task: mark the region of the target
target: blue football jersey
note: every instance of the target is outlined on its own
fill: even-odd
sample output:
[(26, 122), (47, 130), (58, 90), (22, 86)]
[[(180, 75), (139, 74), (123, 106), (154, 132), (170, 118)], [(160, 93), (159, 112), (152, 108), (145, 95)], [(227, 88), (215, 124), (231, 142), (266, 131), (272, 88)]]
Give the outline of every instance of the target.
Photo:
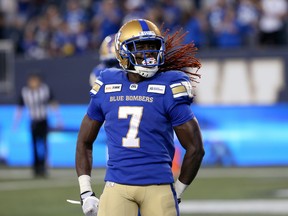
[(127, 72), (122, 69), (105, 69), (99, 76), (90, 92), (91, 98), (87, 113), (90, 118), (104, 123), (105, 132), (107, 136), (108, 158), (105, 181), (110, 181), (122, 184), (136, 185), (159, 184), (174, 183), (173, 175), (171, 169), (174, 152), (174, 136), (173, 127), (184, 123), (190, 120), (194, 117), (190, 107), (193, 99), (191, 83), (188, 76), (184, 73), (179, 71), (173, 71), (158, 73), (153, 77), (136, 84), (129, 81), (127, 76)]
[(99, 76), (101, 71), (102, 71), (106, 68), (107, 68), (104, 63), (102, 63), (100, 64), (93, 68), (93, 69), (91, 73), (95, 75), (95, 77), (98, 77)]

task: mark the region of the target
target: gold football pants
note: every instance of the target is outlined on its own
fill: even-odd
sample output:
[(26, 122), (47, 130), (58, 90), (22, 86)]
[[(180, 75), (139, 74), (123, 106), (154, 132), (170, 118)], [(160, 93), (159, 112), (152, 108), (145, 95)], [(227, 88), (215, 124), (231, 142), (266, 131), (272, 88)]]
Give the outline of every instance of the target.
[(99, 209), (97, 216), (138, 216), (138, 209), (140, 209), (141, 216), (179, 216), (179, 210), (174, 188), (173, 188), (172, 184), (158, 185), (137, 186), (129, 185), (124, 185), (111, 182), (107, 182), (104, 189), (103, 193), (100, 198)]

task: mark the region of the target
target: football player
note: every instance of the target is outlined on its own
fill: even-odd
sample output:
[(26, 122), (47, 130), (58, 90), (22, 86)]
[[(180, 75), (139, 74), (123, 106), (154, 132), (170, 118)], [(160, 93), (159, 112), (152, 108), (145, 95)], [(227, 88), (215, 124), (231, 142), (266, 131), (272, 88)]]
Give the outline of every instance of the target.
[[(137, 216), (140, 209), (141, 216), (179, 216), (179, 204), (181, 200), (181, 195), (196, 177), (204, 155), (204, 151), (200, 128), (190, 106), (193, 99), (192, 86), (191, 81), (199, 74), (186, 71), (185, 68), (200, 68), (201, 64), (195, 57), (195, 48), (193, 43), (185, 45), (180, 44), (184, 36), (177, 33), (164, 38), (156, 25), (148, 20), (136, 19), (128, 22), (123, 25), (115, 36), (116, 55), (122, 69), (108, 69), (99, 76), (90, 92), (91, 98), (86, 114), (82, 121), (77, 140), (76, 157), (76, 168), (80, 189), (83, 213), (87, 216), (118, 216)], [(99, 201), (96, 197), (91, 186), (92, 155), (93, 143), (103, 124), (106, 132), (109, 158), (108, 158), (104, 189)], [(175, 150), (173, 140), (173, 130), (185, 150), (180, 173), (178, 179), (174, 182), (171, 166)]]
[(91, 86), (93, 86), (96, 79), (100, 74), (100, 72), (104, 70), (105, 68), (109, 68), (114, 67), (118, 68), (120, 67), (117, 58), (116, 60), (115, 43), (115, 34), (111, 34), (111, 35), (106, 36), (102, 43), (101, 43), (99, 51), (99, 56), (100, 64), (97, 65), (90, 74), (89, 81)]

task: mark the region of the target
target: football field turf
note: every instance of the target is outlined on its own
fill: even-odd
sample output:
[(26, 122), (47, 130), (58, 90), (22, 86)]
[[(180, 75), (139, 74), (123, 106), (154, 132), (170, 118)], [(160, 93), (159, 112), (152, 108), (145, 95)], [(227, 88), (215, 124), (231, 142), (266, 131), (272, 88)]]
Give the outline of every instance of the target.
[[(288, 215), (288, 167), (252, 168), (205, 168), (200, 170), (196, 179), (184, 194), (180, 206), (181, 216), (218, 216), (222, 215), (227, 216), (257, 216), (264, 215), (269, 216)], [(74, 169), (51, 169), (48, 179), (34, 179), (31, 174), (31, 170), (26, 168), (20, 169), (0, 167), (0, 216), (79, 216), (83, 215), (80, 206), (67, 203), (66, 199), (78, 200), (79, 196), (79, 189), (76, 174)], [(100, 194), (103, 188), (103, 178), (105, 170), (101, 169), (93, 169), (93, 188), (96, 194)]]

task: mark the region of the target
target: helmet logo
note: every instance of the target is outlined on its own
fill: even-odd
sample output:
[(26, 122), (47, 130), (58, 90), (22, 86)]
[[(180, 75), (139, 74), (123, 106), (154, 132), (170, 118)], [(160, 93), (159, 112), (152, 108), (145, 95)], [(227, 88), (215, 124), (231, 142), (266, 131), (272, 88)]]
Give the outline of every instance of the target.
[(156, 36), (155, 32), (153, 31), (141, 31), (140, 33), (139, 31), (139, 36), (148, 36), (146, 35), (151, 36)]
[(157, 62), (155, 58), (151, 57), (149, 58), (147, 58), (142, 61), (142, 65), (149, 66), (150, 65), (154, 65), (152, 66), (156, 65)]

